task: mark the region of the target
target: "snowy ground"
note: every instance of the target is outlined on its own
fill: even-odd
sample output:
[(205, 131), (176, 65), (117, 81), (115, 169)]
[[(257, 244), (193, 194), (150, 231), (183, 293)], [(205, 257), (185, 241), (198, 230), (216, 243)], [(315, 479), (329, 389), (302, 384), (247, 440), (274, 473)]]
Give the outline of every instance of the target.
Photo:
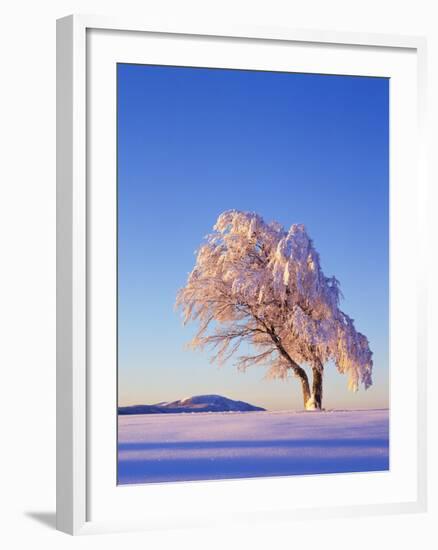
[(370, 410), (362, 411), (304, 412), (267, 412), (166, 414), (119, 416), (118, 475), (120, 484), (134, 483), (271, 476), (387, 470), (389, 466), (388, 410)]

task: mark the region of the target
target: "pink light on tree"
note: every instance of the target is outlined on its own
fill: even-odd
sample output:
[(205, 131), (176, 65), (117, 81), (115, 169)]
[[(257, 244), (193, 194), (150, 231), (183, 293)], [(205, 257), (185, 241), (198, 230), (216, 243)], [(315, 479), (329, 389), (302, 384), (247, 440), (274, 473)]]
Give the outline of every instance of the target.
[[(199, 324), (198, 332), (190, 343), (192, 348), (210, 347), (215, 351), (212, 360), (221, 364), (236, 355), (241, 344), (247, 343), (254, 353), (237, 357), (236, 364), (242, 371), (254, 365), (266, 365), (268, 377), (285, 379), (290, 372), (300, 381), (305, 409), (321, 409), (322, 405), (324, 367), (331, 359), (339, 372), (347, 374), (349, 388), (356, 392), (361, 382), (366, 390), (372, 383), (372, 355), (367, 338), (356, 330), (352, 319), (339, 308), (340, 294), (339, 283), (335, 277), (326, 277), (322, 271), (319, 256), (303, 225), (292, 225), (287, 232), (278, 222), (266, 223), (258, 214), (231, 210), (220, 215), (212, 233), (207, 236), (197, 253), (196, 263), (184, 287), (178, 292), (177, 305), (182, 311), (185, 324), (193, 320)], [(311, 372), (312, 384), (308, 381)]]

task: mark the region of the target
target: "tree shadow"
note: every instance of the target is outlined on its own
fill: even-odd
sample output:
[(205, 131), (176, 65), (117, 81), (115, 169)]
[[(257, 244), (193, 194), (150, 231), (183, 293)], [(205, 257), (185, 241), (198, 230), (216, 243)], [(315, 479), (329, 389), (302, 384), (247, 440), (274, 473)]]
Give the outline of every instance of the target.
[(28, 517), (51, 529), (56, 529), (56, 512), (38, 512), (28, 511), (24, 513)]
[(388, 437), (363, 438), (333, 438), (279, 439), (257, 440), (215, 440), (173, 441), (148, 441), (118, 442), (118, 448), (119, 452), (127, 451), (168, 450), (181, 450), (186, 449), (191, 450), (214, 449), (239, 449), (252, 448), (256, 449), (275, 448), (295, 448), (299, 449), (310, 448), (333, 449), (363, 448), (365, 449), (374, 447), (381, 448), (386, 450), (389, 445)]
[(389, 471), (389, 458), (387, 453), (371, 454), (322, 456), (318, 453), (314, 456), (287, 455), (257, 456), (234, 456), (216, 457), (212, 456), (194, 457), (171, 456), (163, 460), (149, 459), (145, 458), (137, 459), (118, 459), (118, 484), (158, 483), (167, 482), (224, 479), (236, 479), (266, 477), (276, 477), (300, 475), (315, 475), (360, 472)]

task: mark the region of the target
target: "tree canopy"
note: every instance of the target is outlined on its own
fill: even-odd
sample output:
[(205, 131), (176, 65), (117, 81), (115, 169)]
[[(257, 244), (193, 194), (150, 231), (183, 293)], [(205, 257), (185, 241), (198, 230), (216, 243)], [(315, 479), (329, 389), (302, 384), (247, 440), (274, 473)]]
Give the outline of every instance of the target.
[[(215, 351), (212, 359), (222, 363), (234, 356), (242, 343), (250, 344), (251, 354), (237, 356), (236, 363), (241, 370), (254, 365), (266, 365), (268, 377), (285, 378), (290, 371), (303, 380), (304, 365), (310, 367), (315, 375), (321, 374), (326, 363), (332, 360), (339, 372), (348, 375), (348, 387), (355, 392), (361, 383), (367, 389), (372, 383), (372, 355), (367, 338), (355, 329), (354, 322), (339, 306), (341, 295), (339, 281), (334, 277), (326, 277), (321, 268), (319, 256), (303, 225), (294, 223), (287, 232), (278, 222), (266, 223), (258, 214), (231, 210), (219, 216), (211, 234), (207, 236), (197, 252), (196, 263), (184, 287), (178, 293), (177, 304), (182, 310), (184, 322), (197, 321), (200, 329), (190, 343), (193, 348), (211, 347)], [(309, 396), (304, 395), (305, 403)]]

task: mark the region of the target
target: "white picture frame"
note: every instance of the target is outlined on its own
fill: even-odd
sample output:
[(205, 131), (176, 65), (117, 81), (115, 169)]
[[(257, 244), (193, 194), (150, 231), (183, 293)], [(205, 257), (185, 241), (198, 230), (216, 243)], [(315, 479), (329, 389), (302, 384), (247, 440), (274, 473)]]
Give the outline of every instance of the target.
[[(255, 521), (276, 519), (422, 511), (426, 509), (426, 291), (424, 267), (426, 224), (426, 204), (425, 151), (423, 132), (425, 113), (425, 40), (418, 37), (340, 33), (336, 32), (263, 28), (152, 28), (140, 22), (102, 17), (73, 15), (57, 21), (57, 526), (59, 530), (73, 534), (192, 525), (206, 525), (223, 521)], [(105, 415), (111, 405), (116, 382), (113, 369), (101, 369), (102, 357), (95, 350), (104, 339), (113, 350), (115, 345), (111, 313), (108, 317), (108, 332), (99, 335), (93, 328), (102, 303), (95, 295), (95, 270), (111, 268), (114, 264), (114, 248), (110, 242), (106, 254), (95, 254), (99, 228), (114, 229), (113, 211), (96, 211), (107, 189), (90, 186), (90, 181), (106, 177), (98, 160), (95, 130), (115, 105), (112, 91), (98, 114), (92, 115), (93, 85), (107, 86), (108, 68), (123, 48), (123, 60), (141, 61), (139, 43), (145, 37), (153, 41), (153, 54), (177, 65), (182, 63), (168, 42), (185, 41), (187, 52), (197, 50), (195, 41), (214, 42), (215, 51), (206, 49), (197, 64), (219, 63), (214, 57), (221, 48), (233, 48), (233, 57), (243, 43), (249, 46), (247, 55), (252, 56), (251, 48), (257, 44), (265, 64), (272, 64), (272, 48), (293, 46), (311, 52), (313, 48), (328, 49), (325, 72), (342, 73), (343, 62), (352, 64), (362, 50), (368, 52), (357, 63), (359, 73), (394, 76), (410, 96), (403, 99), (393, 96), (396, 109), (408, 104), (412, 118), (402, 123), (396, 119), (391, 122), (391, 140), (397, 140), (398, 130), (409, 127), (413, 131), (394, 145), (403, 161), (391, 158), (392, 177), (400, 181), (400, 195), (393, 196), (391, 230), (398, 256), (391, 257), (392, 278), (406, 263), (398, 238), (417, 245), (418, 262), (415, 270), (390, 281), (396, 292), (402, 291), (405, 276), (414, 277), (419, 284), (404, 307), (416, 319), (405, 325), (398, 325), (400, 302), (391, 299), (391, 336), (401, 342), (407, 330), (416, 333), (405, 355), (415, 362), (415, 378), (405, 383), (393, 376), (394, 394), (391, 398), (391, 413), (402, 415), (398, 400), (409, 384), (416, 386), (414, 414), (404, 419), (404, 431), (397, 418), (392, 417), (391, 432), (399, 455), (405, 454), (405, 465), (400, 464), (400, 473), (409, 473), (410, 482), (396, 491), (400, 478), (387, 483), (377, 476), (357, 479), (358, 490), (368, 491), (366, 498), (347, 499), (348, 491), (330, 507), (327, 500), (333, 493), (334, 481), (320, 481), (302, 477), (294, 482), (296, 489), (305, 492), (309, 483), (320, 484), (327, 499), (302, 505), (284, 502), (266, 509), (251, 504), (260, 488), (274, 500), (288, 481), (284, 479), (166, 484), (149, 487), (148, 498), (154, 498), (154, 506), (135, 516), (130, 513), (130, 502), (144, 506), (145, 486), (122, 488), (109, 487), (115, 460), (114, 418)], [(232, 508), (221, 515), (203, 504), (202, 509), (193, 504), (201, 497), (224, 503), (230, 493), (250, 503), (241, 514)], [(115, 121), (111, 121), (107, 139), (98, 144), (106, 154), (113, 153), (107, 166), (109, 182), (113, 180), (115, 161)], [(414, 199), (418, 206), (414, 216), (418, 221), (410, 236), (403, 228), (407, 204)], [(164, 501), (193, 498), (192, 510), (164, 509)], [(306, 53), (298, 65), (301, 72), (315, 72), (317, 67)], [(96, 383), (107, 396), (97, 407)], [(107, 297), (115, 294), (111, 282), (103, 287)], [(355, 474), (349, 474), (344, 486), (356, 484)], [(391, 362), (398, 359), (395, 339), (391, 351)], [(403, 437), (415, 446), (403, 452)], [(97, 31), (104, 38), (101, 44), (91, 36)], [(403, 54), (409, 57), (409, 69), (405, 71)], [(136, 41), (135, 49), (123, 37)], [(240, 62), (248, 64), (249, 56)]]

